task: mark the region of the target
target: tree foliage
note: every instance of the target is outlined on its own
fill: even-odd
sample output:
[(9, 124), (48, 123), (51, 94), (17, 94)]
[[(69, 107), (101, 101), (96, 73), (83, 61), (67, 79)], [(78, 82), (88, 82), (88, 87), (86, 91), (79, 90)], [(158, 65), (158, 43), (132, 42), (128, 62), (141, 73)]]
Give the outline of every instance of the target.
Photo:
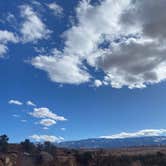
[(36, 149), (33, 143), (32, 142), (31, 143), (29, 139), (25, 139), (25, 141), (21, 142), (22, 149), (26, 152), (31, 153), (35, 151)]
[(1, 135), (0, 138), (0, 151), (3, 152), (7, 152), (8, 148), (8, 143), (9, 139), (7, 135)]

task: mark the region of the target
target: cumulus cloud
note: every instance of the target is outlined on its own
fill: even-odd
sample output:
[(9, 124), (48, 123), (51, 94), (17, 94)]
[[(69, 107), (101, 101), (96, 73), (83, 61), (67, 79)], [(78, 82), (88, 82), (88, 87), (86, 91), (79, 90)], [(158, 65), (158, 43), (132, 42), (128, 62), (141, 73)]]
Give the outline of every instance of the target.
[[(158, 83), (166, 79), (166, 63), (165, 56), (166, 48), (165, 46), (166, 42), (165, 38), (166, 34), (165, 25), (166, 23), (165, 4), (164, 0), (155, 1), (157, 0), (146, 1), (142, 0), (105, 0), (96, 5), (92, 5), (89, 0), (81, 0), (76, 9), (76, 17), (77, 21), (73, 25), (73, 26), (64, 32), (63, 36), (65, 39), (64, 47), (60, 57), (57, 51), (54, 55), (48, 56), (49, 55), (38, 56), (32, 60), (32, 64), (37, 68), (47, 72), (52, 81), (60, 83), (80, 84), (85, 82), (97, 80), (87, 69), (86, 63), (95, 69), (103, 71), (104, 75), (101, 81), (104, 85), (110, 85), (115, 88), (121, 88), (126, 85), (129, 88), (143, 88), (150, 84)], [(71, 70), (68, 70), (68, 66), (71, 66)]]
[(120, 138), (121, 139), (126, 138), (141, 137), (156, 136), (166, 135), (166, 129), (144, 129), (146, 130), (142, 130), (135, 132), (132, 133), (124, 132), (118, 134), (107, 136), (101, 136), (101, 138), (112, 139), (116, 139)]
[(29, 100), (29, 101), (26, 102), (27, 105), (30, 106), (36, 107), (36, 104), (33, 102)]
[[(128, 36), (126, 35), (122, 38), (120, 38), (118, 43), (111, 44), (109, 48), (103, 53), (103, 56), (98, 59), (98, 66), (102, 68), (107, 74), (106, 80), (115, 88), (120, 88), (123, 86), (127, 86), (130, 88), (141, 88), (146, 87), (147, 84), (151, 84), (158, 83), (166, 79), (165, 75), (166, 71), (164, 66), (166, 62), (165, 59), (165, 53), (166, 49), (164, 45), (165, 45), (165, 41), (163, 37), (165, 35), (163, 26), (166, 22), (163, 17), (164, 17), (164, 10), (163, 5), (164, 1), (152, 1), (148, 3), (144, 1), (137, 1), (132, 1), (132, 2), (128, 8), (122, 14), (120, 19), (120, 23), (125, 29), (129, 27), (133, 27), (133, 29), (137, 29), (137, 34), (131, 33), (132, 35)], [(153, 12), (153, 10), (157, 11), (155, 17)], [(158, 23), (162, 21), (162, 24)]]
[(36, 42), (37, 40), (44, 39), (48, 38), (48, 37), (51, 32), (42, 21), (37, 13), (33, 10), (31, 6), (27, 5), (24, 5), (20, 7), (21, 11), (21, 15), (24, 20), (21, 26), (22, 41), (25, 42)]
[(77, 57), (71, 56), (58, 56), (55, 52), (55, 55), (49, 56), (38, 56), (32, 60), (32, 65), (33, 65), (37, 68), (45, 71), (48, 72), (50, 79), (55, 82), (62, 83), (74, 84), (78, 84), (86, 82), (91, 78), (85, 69), (84, 70), (82, 64)]
[[(75, 25), (64, 33), (65, 41), (65, 47), (60, 57), (58, 52), (55, 52), (54, 56), (38, 56), (32, 60), (32, 65), (49, 73), (49, 75), (52, 81), (60, 83), (81, 84), (90, 81), (91, 76), (87, 71), (84, 63), (83, 63), (86, 58), (89, 62), (94, 63), (94, 58), (91, 54), (96, 47), (96, 44), (100, 38), (102, 33), (100, 29), (104, 29), (106, 31), (112, 27), (113, 27), (114, 23), (110, 23), (118, 20), (112, 20), (109, 22), (111, 15), (114, 19), (117, 10), (118, 12), (117, 8), (112, 11), (110, 10), (111, 6), (114, 6), (112, 1), (109, 5), (105, 3), (105, 8), (101, 7), (102, 11), (96, 11), (96, 8), (92, 6), (86, 1), (82, 1), (77, 9), (78, 26)], [(107, 14), (105, 16), (104, 14), (107, 10)], [(108, 16), (107, 22), (105, 21), (107, 16)], [(101, 17), (102, 15), (102, 19), (98, 19)], [(114, 29), (118, 29), (115, 26)], [(96, 58), (99, 55), (95, 55)], [(119, 13), (116, 14), (119, 15)]]
[(47, 4), (48, 8), (53, 11), (53, 12), (55, 16), (59, 16), (63, 14), (63, 8), (55, 2)]
[(35, 135), (30, 136), (30, 138), (38, 142), (40, 142), (41, 140), (41, 142), (45, 141), (54, 142), (60, 142), (64, 140), (64, 138), (63, 137), (59, 137), (47, 135), (39, 135), (33, 134)]
[(11, 99), (11, 100), (8, 101), (9, 104), (19, 105), (20, 106), (24, 104), (20, 101)]
[(17, 36), (13, 33), (6, 30), (0, 30), (0, 57), (3, 57), (6, 52), (7, 54), (8, 49), (7, 44), (10, 43), (17, 43), (18, 41), (18, 40)]
[(29, 113), (31, 116), (38, 118), (47, 118), (52, 119), (56, 121), (63, 121), (68, 120), (62, 116), (60, 116), (54, 113), (50, 110), (47, 108), (34, 108), (33, 112)]
[(56, 122), (56, 121), (52, 119), (42, 119), (39, 123), (44, 126), (49, 127), (57, 123)]

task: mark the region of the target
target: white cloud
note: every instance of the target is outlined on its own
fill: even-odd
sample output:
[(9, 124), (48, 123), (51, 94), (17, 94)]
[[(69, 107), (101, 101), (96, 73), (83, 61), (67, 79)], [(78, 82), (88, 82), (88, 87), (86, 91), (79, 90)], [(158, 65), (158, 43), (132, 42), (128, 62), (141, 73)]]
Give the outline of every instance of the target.
[(21, 33), (23, 37), (22, 37), (23, 42), (36, 42), (37, 40), (44, 39), (48, 38), (48, 37), (51, 32), (42, 21), (37, 13), (28, 5), (24, 5), (20, 7), (21, 9), (21, 15), (24, 20), (21, 27)]
[(17, 43), (18, 41), (18, 39), (15, 34), (6, 30), (0, 30), (0, 57), (3, 57), (6, 52), (7, 54), (8, 49), (7, 45), (9, 42), (13, 43)]
[[(118, 22), (117, 18), (121, 10), (125, 4), (125, 3), (113, 5), (113, 2), (107, 3), (100, 7), (95, 7), (91, 6), (87, 1), (83, 0), (77, 8), (77, 14), (78, 24), (73, 26), (73, 27), (66, 31), (63, 36), (65, 37), (65, 46), (60, 57), (57, 52), (52, 56), (38, 56), (32, 60), (32, 64), (36, 67), (47, 72), (52, 81), (60, 83), (78, 84), (83, 83), (90, 81), (91, 76), (88, 72), (83, 62), (86, 60), (88, 61), (90, 65), (95, 64), (94, 59), (100, 56), (96, 54), (94, 58), (93, 53), (97, 48), (97, 44), (100, 40), (101, 36), (106, 33), (113, 27), (115, 31), (118, 29), (114, 22)], [(109, 10), (113, 6), (117, 7), (113, 10)], [(116, 19), (110, 20), (111, 17)], [(68, 66), (72, 66), (70, 70)], [(110, 19), (106, 20), (107, 16)]]
[(62, 131), (65, 131), (67, 129), (65, 128), (61, 128)]
[(8, 49), (6, 45), (2, 44), (0, 44), (0, 57), (3, 57), (6, 52), (7, 54)]
[(20, 101), (16, 100), (11, 99), (13, 100), (9, 100), (8, 103), (11, 104), (19, 105), (20, 106), (24, 104)]
[(55, 16), (59, 16), (63, 14), (63, 8), (55, 2), (51, 3), (46, 5), (48, 6), (50, 10), (52, 10)]
[(56, 122), (56, 121), (52, 119), (42, 119), (39, 123), (44, 126), (49, 127), (57, 123)]
[(13, 13), (8, 13), (6, 19), (9, 23), (12, 23), (16, 21), (15, 15), (11, 14)]
[(98, 45), (104, 38), (107, 35), (114, 37), (115, 35), (119, 34), (120, 28), (121, 30), (120, 24), (118, 27), (118, 23), (120, 15), (124, 9), (128, 6), (129, 2), (129, 0), (122, 0), (124, 1), (118, 0), (116, 1), (112, 0), (108, 0), (102, 1), (100, 5), (93, 6), (86, 0), (82, 0), (77, 8), (77, 19), (78, 23), (71, 28), (65, 32), (66, 41), (65, 46), (66, 44), (65, 51), (71, 54), (76, 54), (82, 57), (87, 58), (87, 61), (92, 56), (91, 54), (97, 49)]
[(94, 82), (94, 86), (97, 87), (103, 86), (102, 85), (103, 83), (99, 80), (95, 80)]
[[(6, 14), (6, 16), (5, 20), (6, 18), (5, 23), (6, 23), (15, 30), (18, 29), (18, 22), (16, 21), (18, 21), (16, 17), (13, 13), (9, 12)], [(19, 37), (18, 35), (18, 39), (19, 41)]]
[(60, 116), (54, 113), (47, 108), (34, 108), (34, 111), (30, 113), (29, 114), (34, 117), (39, 118), (47, 118), (52, 119), (56, 121), (65, 121), (66, 119), (62, 116)]
[(29, 100), (29, 101), (26, 102), (27, 105), (30, 106), (36, 107), (36, 104)]
[[(98, 69), (104, 72), (104, 78), (100, 81), (105, 85), (110, 85), (115, 88), (121, 88), (126, 85), (129, 89), (136, 88), (143, 88), (150, 84), (155, 84), (160, 82), (166, 80), (166, 60), (165, 56), (166, 48), (165, 46), (166, 42), (165, 38), (166, 36), (165, 24), (166, 26), (165, 16), (166, 18), (165, 9), (163, 4), (163, 0), (156, 1), (156, 0), (147, 1), (141, 0), (105, 0), (94, 6), (87, 0), (82, 0), (76, 9), (76, 18), (77, 20), (72, 27), (65, 31), (63, 35), (65, 39), (64, 47), (60, 56), (57, 52), (50, 56), (46, 55), (37, 57), (32, 60), (32, 64), (37, 68), (47, 72), (52, 81), (60, 83), (80, 84), (81, 83), (88, 82), (96, 80), (95, 76), (92, 76), (85, 66), (85, 62), (96, 70)], [(70, 71), (68, 66), (72, 66)]]
[(46, 127), (43, 127), (43, 130), (48, 130), (50, 128)]
[(17, 38), (13, 33), (6, 30), (2, 30), (4, 31), (0, 30), (0, 43), (4, 43), (11, 42), (15, 43), (19, 41), (18, 40)]
[(141, 137), (153, 136), (157, 136), (166, 135), (166, 129), (144, 129), (146, 130), (142, 130), (135, 132), (132, 133), (124, 132), (118, 134), (107, 136), (101, 136), (101, 138), (111, 139), (126, 138)]
[(85, 69), (79, 67), (83, 66), (77, 57), (69, 56), (59, 56), (55, 54), (56, 55), (48, 56), (39, 56), (33, 59), (32, 61), (32, 65), (33, 65), (37, 68), (48, 72), (49, 76), (52, 81), (60, 83), (77, 84), (88, 82), (90, 78), (89, 74), (87, 73)]
[(21, 116), (17, 114), (13, 114), (12, 116), (16, 118), (19, 118)]
[(35, 135), (37, 134), (30, 136), (30, 138), (38, 142), (42, 141), (43, 143), (43, 141), (56, 142), (60, 142), (64, 140), (64, 138), (60, 137), (53, 136), (47, 135)]

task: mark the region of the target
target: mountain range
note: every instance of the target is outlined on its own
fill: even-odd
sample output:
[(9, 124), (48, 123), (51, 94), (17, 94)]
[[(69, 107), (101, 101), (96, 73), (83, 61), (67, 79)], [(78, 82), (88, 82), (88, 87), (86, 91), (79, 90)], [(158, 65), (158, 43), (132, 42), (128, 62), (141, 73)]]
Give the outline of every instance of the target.
[(149, 137), (141, 137), (129, 138), (113, 139), (97, 138), (91, 139), (87, 139), (75, 141), (60, 142), (62, 143), (57, 144), (58, 147), (71, 148), (78, 148), (76, 149), (85, 148), (93, 148), (91, 149), (100, 148), (109, 149), (118, 148), (133, 147), (150, 146), (165, 146), (166, 144), (166, 136), (153, 136)]

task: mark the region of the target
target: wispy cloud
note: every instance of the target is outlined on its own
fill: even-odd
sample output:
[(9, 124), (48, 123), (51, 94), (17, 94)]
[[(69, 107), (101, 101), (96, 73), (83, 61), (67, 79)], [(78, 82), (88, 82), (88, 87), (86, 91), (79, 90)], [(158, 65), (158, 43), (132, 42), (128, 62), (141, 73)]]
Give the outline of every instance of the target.
[(19, 105), (20, 106), (24, 104), (20, 101), (18, 100), (14, 100), (12, 99), (7, 102), (10, 104)]
[(36, 104), (33, 102), (29, 100), (29, 101), (26, 102), (27, 105), (30, 106), (36, 107)]
[(65, 128), (61, 128), (62, 131), (65, 131), (67, 129)]
[(121, 138), (125, 138), (140, 137), (155, 136), (157, 136), (166, 135), (166, 129), (147, 129), (143, 130), (140, 130), (136, 132), (123, 132), (118, 134), (107, 136), (101, 136), (101, 138), (112, 139)]
[(18, 39), (16, 35), (12, 32), (5, 30), (0, 30), (0, 57), (3, 57), (6, 52), (7, 54), (8, 49), (7, 44), (10, 43), (17, 43), (18, 41)]
[(17, 114), (13, 114), (12, 116), (16, 118), (19, 118), (21, 116)]
[(53, 11), (54, 15), (57, 16), (61, 16), (63, 13), (63, 8), (55, 2), (47, 4), (48, 8)]

